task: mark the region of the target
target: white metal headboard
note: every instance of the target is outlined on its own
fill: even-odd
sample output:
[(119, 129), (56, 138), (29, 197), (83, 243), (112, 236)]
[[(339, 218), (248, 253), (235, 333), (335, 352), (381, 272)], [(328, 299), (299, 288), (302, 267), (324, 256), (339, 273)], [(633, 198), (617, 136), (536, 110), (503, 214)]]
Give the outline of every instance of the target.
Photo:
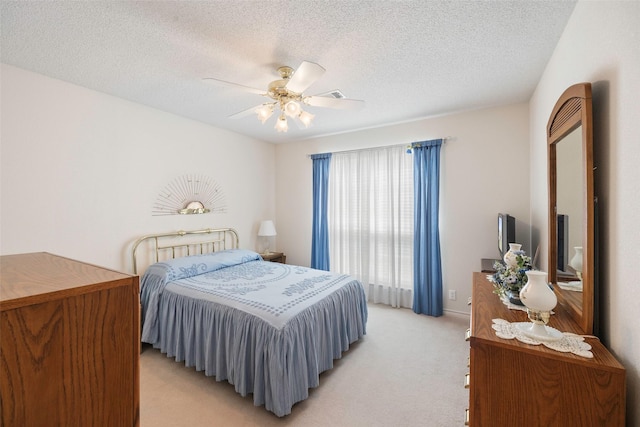
[[(182, 231), (144, 236), (136, 240), (132, 248), (132, 257), (133, 273), (138, 274), (139, 257), (143, 256), (137, 251), (144, 246), (147, 258), (152, 263), (168, 259), (185, 256), (208, 253), (229, 249), (235, 249), (239, 248), (239, 242), (238, 233), (233, 228), (228, 228), (212, 229), (206, 229), (187, 231)], [(184, 236), (192, 236), (195, 238), (188, 238)]]

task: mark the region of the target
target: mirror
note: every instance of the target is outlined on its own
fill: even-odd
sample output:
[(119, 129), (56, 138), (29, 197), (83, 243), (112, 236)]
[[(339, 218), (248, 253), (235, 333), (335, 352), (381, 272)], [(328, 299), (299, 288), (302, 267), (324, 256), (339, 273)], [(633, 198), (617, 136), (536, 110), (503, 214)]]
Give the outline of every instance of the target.
[(553, 284), (560, 304), (573, 318), (585, 334), (593, 334), (594, 313), (595, 263), (594, 254), (594, 218), (593, 161), (591, 85), (587, 82), (571, 86), (564, 92), (555, 105), (547, 125), (549, 202), (549, 249), (549, 279)]

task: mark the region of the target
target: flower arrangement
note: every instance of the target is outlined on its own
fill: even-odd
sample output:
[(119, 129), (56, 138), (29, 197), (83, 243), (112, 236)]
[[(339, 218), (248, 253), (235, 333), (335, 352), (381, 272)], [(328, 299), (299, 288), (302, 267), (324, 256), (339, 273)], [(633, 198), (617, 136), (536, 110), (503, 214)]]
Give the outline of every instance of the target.
[(494, 292), (501, 297), (508, 297), (509, 293), (517, 295), (527, 282), (526, 270), (527, 271), (532, 269), (531, 258), (525, 254), (522, 250), (513, 252), (517, 261), (515, 266), (507, 265), (499, 261), (494, 262), (495, 272), (490, 279), (494, 286)]

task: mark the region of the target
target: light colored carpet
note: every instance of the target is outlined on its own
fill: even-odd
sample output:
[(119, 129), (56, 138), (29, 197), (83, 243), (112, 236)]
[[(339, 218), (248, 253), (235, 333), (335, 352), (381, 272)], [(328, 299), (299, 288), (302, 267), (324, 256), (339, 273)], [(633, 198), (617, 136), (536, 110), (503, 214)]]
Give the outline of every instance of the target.
[(469, 325), (469, 316), (448, 313), (438, 318), (415, 314), (410, 310), (370, 304), (366, 336), (335, 362), (333, 369), (322, 374), (319, 387), (310, 390), (310, 398), (293, 406), (291, 415), (279, 418), (264, 409), (253, 405), (252, 396), (242, 398), (228, 382), (221, 382), (176, 362), (148, 346), (143, 347), (140, 363), (141, 426), (311, 426), (419, 426), (438, 427), (461, 426), (464, 422), (464, 412), (468, 405), (468, 390), (464, 389), (464, 376), (467, 371), (468, 343), (464, 339), (464, 333)]

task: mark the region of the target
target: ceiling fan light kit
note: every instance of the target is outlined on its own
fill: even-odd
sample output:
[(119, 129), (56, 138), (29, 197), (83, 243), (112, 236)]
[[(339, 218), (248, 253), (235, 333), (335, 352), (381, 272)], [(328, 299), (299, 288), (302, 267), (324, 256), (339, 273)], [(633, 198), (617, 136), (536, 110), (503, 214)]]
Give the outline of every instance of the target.
[(271, 98), (274, 102), (264, 103), (260, 105), (230, 116), (232, 118), (242, 118), (248, 113), (255, 113), (263, 125), (273, 114), (277, 105), (280, 109), (280, 113), (274, 127), (278, 132), (287, 132), (288, 128), (287, 116), (292, 119), (299, 125), (303, 125), (306, 129), (311, 125), (315, 116), (302, 108), (302, 104), (311, 106), (344, 109), (360, 109), (363, 105), (363, 101), (345, 98), (338, 89), (323, 94), (312, 96), (305, 96), (303, 92), (325, 73), (325, 69), (316, 63), (303, 61), (296, 71), (287, 65), (278, 68), (280, 79), (270, 82), (266, 92), (253, 88), (213, 78), (208, 78), (204, 80), (214, 81), (227, 86), (232, 85), (252, 93), (256, 93)]

